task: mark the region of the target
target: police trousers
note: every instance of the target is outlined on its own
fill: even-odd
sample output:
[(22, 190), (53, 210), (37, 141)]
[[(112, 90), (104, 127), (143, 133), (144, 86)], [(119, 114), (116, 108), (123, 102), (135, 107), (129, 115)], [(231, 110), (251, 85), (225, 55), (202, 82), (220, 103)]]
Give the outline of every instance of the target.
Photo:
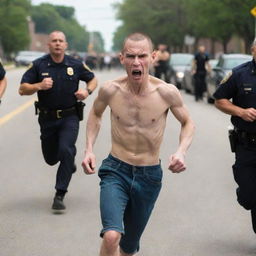
[(76, 152), (76, 148), (75, 144), (77, 139), (79, 128), (79, 120), (76, 114), (59, 119), (48, 119), (43, 117), (39, 115), (39, 121), (41, 133), (41, 142), (42, 152), (46, 163), (50, 165), (54, 165), (60, 162), (57, 172), (55, 190), (61, 190), (66, 192), (73, 173), (75, 170), (75, 164), (74, 164)]
[(247, 210), (256, 209), (256, 145), (247, 145), (243, 143), (239, 142), (236, 147), (236, 153), (235, 151), (236, 159), (235, 163), (233, 166), (233, 170), (234, 178), (239, 187), (237, 189), (237, 199), (240, 205), (247, 209)]
[(206, 72), (204, 71), (198, 71), (194, 76), (195, 93), (195, 98), (198, 99), (202, 98), (203, 94), (206, 90)]

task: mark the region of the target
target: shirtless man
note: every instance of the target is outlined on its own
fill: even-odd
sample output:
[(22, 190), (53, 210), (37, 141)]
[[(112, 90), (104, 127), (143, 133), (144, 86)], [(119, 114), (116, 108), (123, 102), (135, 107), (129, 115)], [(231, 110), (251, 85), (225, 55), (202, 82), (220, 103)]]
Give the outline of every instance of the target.
[(175, 86), (166, 83), (161, 80), (149, 75), (149, 69), (154, 57), (151, 39), (141, 33), (136, 33), (127, 37), (124, 42), (123, 49), (120, 55), (120, 60), (126, 70), (127, 75), (107, 83), (101, 87), (89, 115), (87, 123), (85, 156), (82, 165), (86, 174), (95, 174), (96, 162), (93, 147), (100, 128), (100, 124), (104, 110), (109, 106), (111, 110), (111, 121), (112, 147), (109, 156), (103, 161), (98, 174), (101, 179), (100, 208), (103, 228), (101, 232), (103, 239), (99, 256), (133, 256), (139, 249), (139, 242), (161, 188), (162, 171), (159, 159), (159, 151), (165, 128), (167, 115), (170, 109), (181, 125), (180, 142), (176, 153), (169, 157), (169, 169), (176, 173), (183, 172), (186, 168), (184, 160), (187, 149), (191, 143), (194, 131), (194, 125), (182, 101), (180, 93)]
[(161, 79), (163, 73), (165, 82), (169, 83), (170, 73), (169, 75), (170, 66), (169, 64), (170, 54), (167, 50), (167, 46), (165, 44), (161, 44), (158, 46), (158, 50), (156, 52), (154, 60), (155, 72), (155, 77)]

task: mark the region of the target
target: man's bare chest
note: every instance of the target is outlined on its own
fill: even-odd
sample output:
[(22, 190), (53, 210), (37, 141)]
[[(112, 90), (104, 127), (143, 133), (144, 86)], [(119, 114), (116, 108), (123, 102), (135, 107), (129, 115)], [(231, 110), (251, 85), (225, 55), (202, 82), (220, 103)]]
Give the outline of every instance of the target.
[(161, 118), (165, 117), (167, 112), (168, 108), (167, 104), (158, 97), (154, 95), (145, 98), (141, 97), (118, 97), (110, 104), (113, 119), (121, 124), (127, 125), (131, 125), (146, 126), (157, 123)]

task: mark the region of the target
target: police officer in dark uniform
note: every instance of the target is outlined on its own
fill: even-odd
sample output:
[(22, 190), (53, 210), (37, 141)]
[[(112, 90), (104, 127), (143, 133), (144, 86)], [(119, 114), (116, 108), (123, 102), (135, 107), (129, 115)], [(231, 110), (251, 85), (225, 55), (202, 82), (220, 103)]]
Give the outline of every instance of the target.
[(204, 99), (203, 98), (203, 94), (206, 90), (206, 78), (207, 70), (210, 72), (209, 56), (208, 55), (205, 51), (205, 46), (201, 45), (198, 48), (198, 52), (195, 54), (192, 66), (192, 72), (194, 75), (195, 96), (195, 99), (196, 101)]
[[(66, 192), (73, 173), (76, 171), (75, 161), (76, 149), (75, 144), (77, 139), (79, 128), (79, 122), (82, 118), (83, 108), (83, 104), (81, 101), (87, 98), (98, 85), (93, 73), (79, 60), (64, 54), (67, 47), (66, 37), (62, 31), (53, 31), (49, 36), (48, 44), (49, 54), (35, 60), (24, 74), (22, 78), (19, 93), (22, 95), (31, 95), (37, 92), (38, 98), (36, 105), (36, 110), (39, 114), (39, 121), (41, 133), (41, 143), (43, 155), (46, 162), (50, 165), (54, 165), (60, 161), (57, 173), (55, 190), (56, 188), (56, 192), (52, 207), (55, 210), (63, 210), (66, 208), (63, 201)], [(80, 80), (87, 82), (87, 89), (79, 89), (78, 85)]]
[(1, 105), (1, 100), (5, 91), (7, 84), (6, 75), (5, 77), (6, 72), (1, 62), (0, 63), (0, 103)]
[(236, 160), (233, 166), (233, 172), (235, 180), (239, 186), (237, 190), (237, 197), (239, 204), (248, 210), (251, 210), (252, 224), (254, 232), (256, 233), (256, 61), (256, 39), (252, 45), (251, 49), (253, 57), (252, 61), (240, 65), (232, 70), (222, 81), (220, 85), (214, 94), (216, 107), (225, 113), (230, 114), (231, 116), (231, 121), (235, 130), (231, 130), (229, 135), (231, 144), (232, 151), (235, 152)]

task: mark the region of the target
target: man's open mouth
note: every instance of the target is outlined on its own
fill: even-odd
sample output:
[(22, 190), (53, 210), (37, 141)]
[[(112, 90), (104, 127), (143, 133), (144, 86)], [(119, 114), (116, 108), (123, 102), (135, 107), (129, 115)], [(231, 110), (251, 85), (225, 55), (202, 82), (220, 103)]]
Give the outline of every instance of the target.
[(141, 76), (142, 74), (143, 73), (139, 70), (133, 70), (132, 73), (133, 76)]

